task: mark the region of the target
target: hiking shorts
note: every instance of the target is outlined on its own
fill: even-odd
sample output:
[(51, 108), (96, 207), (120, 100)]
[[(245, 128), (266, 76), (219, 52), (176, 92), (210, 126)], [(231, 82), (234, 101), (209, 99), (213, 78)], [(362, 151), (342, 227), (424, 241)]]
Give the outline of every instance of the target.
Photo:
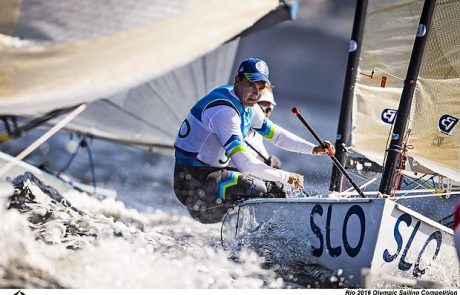
[(266, 181), (228, 169), (210, 167), (192, 166), (183, 165), (176, 163), (174, 173), (174, 191), (179, 201), (186, 207), (193, 218), (203, 223), (214, 223), (221, 222), (227, 211), (235, 206), (240, 200), (254, 198), (284, 198), (286, 195), (283, 184), (279, 182)]

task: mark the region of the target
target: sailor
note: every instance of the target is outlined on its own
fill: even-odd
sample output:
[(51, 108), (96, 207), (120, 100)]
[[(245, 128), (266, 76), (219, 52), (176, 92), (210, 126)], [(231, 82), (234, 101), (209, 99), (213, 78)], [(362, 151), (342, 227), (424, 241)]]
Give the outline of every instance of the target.
[[(294, 152), (313, 155), (333, 155), (336, 149), (329, 141), (325, 141), (326, 149), (308, 142), (275, 124), (265, 116), (261, 107), (257, 104), (269, 83), (269, 69), (265, 61), (257, 58), (250, 58), (241, 62), (233, 85), (224, 85), (214, 89), (202, 98), (193, 106), (180, 127), (175, 143), (174, 191), (180, 202), (186, 207), (193, 218), (203, 223), (213, 223), (220, 222), (229, 208), (233, 207), (242, 199), (262, 197), (285, 197), (287, 191), (294, 189), (303, 189), (303, 175), (270, 167), (250, 153), (244, 141), (251, 127), (271, 143), (281, 148)], [(231, 159), (237, 169), (226, 167)]]
[[(264, 138), (257, 132), (252, 128), (251, 128), (245, 141), (249, 148), (248, 151), (258, 158), (271, 167), (279, 169), (281, 168), (281, 162), (275, 155), (270, 155), (265, 147), (264, 142)], [(261, 97), (257, 103), (260, 107), (265, 116), (268, 118), (270, 117), (276, 105), (274, 97), (273, 90), (270, 84), (266, 84), (266, 86)]]

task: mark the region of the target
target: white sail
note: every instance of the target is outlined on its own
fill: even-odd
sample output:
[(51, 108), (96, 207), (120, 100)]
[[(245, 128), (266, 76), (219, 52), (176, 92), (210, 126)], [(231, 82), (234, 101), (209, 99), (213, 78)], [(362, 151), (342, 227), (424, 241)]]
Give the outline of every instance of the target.
[[(369, 1), (365, 25), (357, 78), (354, 94), (352, 141), (353, 149), (367, 157), (373, 161), (382, 165), (391, 125), (395, 117), (395, 111), (398, 106), (404, 82), (395, 77), (405, 78), (423, 3), (419, 1)], [(384, 89), (381, 85), (382, 76), (388, 76)], [(385, 73), (390, 73), (395, 76), (390, 76)], [(368, 77), (374, 72), (373, 77)]]
[(89, 105), (87, 110), (69, 124), (66, 128), (81, 133), (85, 133), (97, 137), (150, 149), (160, 147), (172, 147), (179, 127), (191, 106), (208, 91), (222, 84), (228, 83), (231, 79), (231, 74), (238, 45), (238, 39), (221, 46), (208, 54), (188, 64), (148, 82), (116, 95), (98, 100)]
[[(394, 120), (399, 103), (417, 29), (423, 3), (422, 1), (369, 1), (368, 11), (359, 65), (359, 72), (355, 88), (352, 139), (353, 149), (374, 161), (382, 165)], [(408, 128), (410, 129), (407, 155), (430, 170), (460, 182), (460, 131), (452, 129), (447, 132), (439, 127), (441, 123), (451, 128), (456, 118), (460, 118), (460, 84), (459, 79), (460, 49), (459, 45), (460, 24), (457, 17), (448, 18), (459, 11), (460, 1), (438, 1), (434, 14), (432, 30), (428, 38), (421, 70), (416, 89)]]
[(132, 1), (96, 1), (86, 0), (78, 2), (78, 10), (72, 1), (44, 0), (5, 0), (0, 5), (0, 55), (0, 114), (13, 114), (24, 115), (57, 109), (110, 96), (138, 85), (186, 64), (211, 51), (253, 25), (264, 16), (279, 6), (279, 0), (233, 1), (218, 0), (214, 1), (194, 0), (152, 1), (148, 0)]
[(412, 129), (409, 144), (414, 147), (407, 153), (422, 165), (436, 172), (456, 181), (460, 181), (460, 128), (459, 124), (460, 116), (460, 21), (458, 17), (460, 10), (460, 1), (438, 1), (432, 21), (432, 27), (428, 38), (414, 99), (414, 109), (410, 128)]

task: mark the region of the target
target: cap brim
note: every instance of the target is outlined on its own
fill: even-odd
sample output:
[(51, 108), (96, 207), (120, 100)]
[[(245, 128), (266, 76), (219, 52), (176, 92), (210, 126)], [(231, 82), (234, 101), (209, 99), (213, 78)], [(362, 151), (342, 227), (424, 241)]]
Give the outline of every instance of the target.
[(260, 73), (244, 73), (245, 78), (252, 82), (263, 81), (264, 81), (270, 84), (268, 77)]

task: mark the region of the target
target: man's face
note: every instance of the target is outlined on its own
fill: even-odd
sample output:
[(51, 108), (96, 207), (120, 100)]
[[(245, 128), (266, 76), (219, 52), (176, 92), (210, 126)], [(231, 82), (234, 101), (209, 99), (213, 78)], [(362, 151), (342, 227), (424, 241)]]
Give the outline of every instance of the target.
[(237, 79), (235, 87), (235, 93), (238, 97), (244, 107), (251, 107), (255, 105), (258, 101), (262, 95), (262, 91), (265, 89), (266, 83), (265, 81), (260, 81), (252, 82), (244, 78), (240, 79)]

